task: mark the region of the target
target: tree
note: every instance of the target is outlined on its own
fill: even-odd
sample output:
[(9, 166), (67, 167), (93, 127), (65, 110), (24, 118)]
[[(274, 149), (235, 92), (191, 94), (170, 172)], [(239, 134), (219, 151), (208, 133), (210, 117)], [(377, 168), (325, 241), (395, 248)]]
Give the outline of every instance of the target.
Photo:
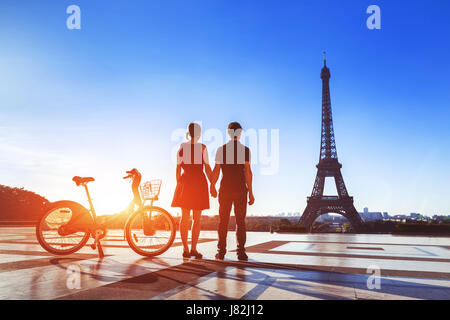
[(33, 192), (19, 188), (14, 188), (2, 185), (0, 185), (0, 221), (37, 221), (45, 212), (45, 207), (50, 203), (47, 199)]

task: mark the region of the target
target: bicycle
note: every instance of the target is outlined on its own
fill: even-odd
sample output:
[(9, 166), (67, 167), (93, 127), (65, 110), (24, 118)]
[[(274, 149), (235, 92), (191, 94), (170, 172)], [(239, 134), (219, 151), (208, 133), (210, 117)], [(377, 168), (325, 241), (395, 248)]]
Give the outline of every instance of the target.
[[(91, 237), (95, 240), (91, 246), (93, 250), (98, 249), (99, 257), (103, 259), (104, 253), (100, 240), (106, 236), (106, 222), (100, 224), (87, 186), (89, 182), (96, 181), (91, 177), (83, 177), (75, 176), (73, 180), (77, 186), (84, 187), (89, 205), (89, 210), (77, 202), (66, 200), (59, 201), (52, 203), (36, 225), (36, 234), (39, 244), (47, 251), (53, 254), (60, 255), (72, 254), (84, 247)], [(130, 247), (137, 253), (144, 256), (157, 256), (168, 250), (173, 243), (176, 233), (174, 218), (164, 209), (153, 205), (158, 199), (162, 180), (153, 180), (140, 184), (141, 174), (134, 168), (123, 178), (132, 180), (132, 189), (134, 196), (124, 228), (125, 237)], [(137, 209), (133, 212), (134, 205), (138, 205)]]

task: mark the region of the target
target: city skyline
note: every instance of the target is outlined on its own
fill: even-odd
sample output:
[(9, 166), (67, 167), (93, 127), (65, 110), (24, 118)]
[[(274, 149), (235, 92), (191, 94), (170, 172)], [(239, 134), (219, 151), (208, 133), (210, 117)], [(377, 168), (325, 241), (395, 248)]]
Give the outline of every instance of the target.
[[(76, 1), (82, 12), (82, 30), (68, 30), (65, 25), (66, 9), (71, 2), (27, 1), (20, 4), (4, 0), (0, 5), (0, 38), (2, 42), (0, 89), (0, 184), (26, 188), (52, 200), (72, 199), (86, 205), (82, 190), (76, 188), (71, 180), (74, 175), (94, 176), (97, 180), (89, 186), (99, 213), (113, 213), (125, 208), (131, 198), (130, 186), (121, 180), (124, 171), (136, 167), (143, 173), (144, 179), (163, 178), (160, 205), (176, 212), (170, 205), (175, 185), (175, 168), (171, 152), (181, 141), (171, 139), (175, 131), (185, 129), (189, 121), (201, 121), (204, 132), (211, 129), (224, 132), (229, 121), (240, 121), (245, 129), (279, 130), (279, 171), (271, 175), (261, 175), (262, 164), (254, 165), (255, 205), (249, 208), (249, 214), (303, 211), (315, 177), (320, 145), (321, 86), (320, 71), (323, 64), (322, 51), (327, 51), (327, 63), (331, 72), (330, 85), (337, 149), (345, 182), (359, 212), (366, 206), (382, 212), (420, 212), (425, 215), (450, 214), (448, 199), (449, 187), (444, 182), (450, 179), (450, 151), (441, 145), (450, 138), (447, 124), (450, 113), (449, 71), (450, 44), (444, 40), (450, 3), (441, 0), (431, 8), (425, 1), (378, 2), (383, 13), (382, 30), (368, 30), (365, 23), (368, 0), (357, 4), (326, 1), (322, 3), (288, 3), (282, 9), (269, 1), (261, 1), (258, 6), (228, 2), (206, 3), (197, 7), (169, 1), (159, 5), (138, 0), (132, 5), (125, 1)], [(217, 214), (217, 204), (213, 200), (211, 208), (206, 214)], [(335, 193), (328, 182), (326, 192)], [(209, 150), (211, 160), (215, 150)]]

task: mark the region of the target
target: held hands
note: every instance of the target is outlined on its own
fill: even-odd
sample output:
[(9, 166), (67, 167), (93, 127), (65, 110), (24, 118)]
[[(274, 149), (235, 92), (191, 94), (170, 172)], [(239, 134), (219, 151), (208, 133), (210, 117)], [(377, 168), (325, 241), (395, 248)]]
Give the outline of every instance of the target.
[[(217, 196), (217, 191), (214, 185), (211, 185), (210, 188), (210, 193), (213, 198), (216, 198)], [(253, 193), (254, 192), (249, 192), (249, 200), (248, 204), (251, 205), (253, 205), (255, 200)]]
[(253, 193), (254, 192), (249, 192), (249, 200), (248, 204), (251, 205), (253, 205), (255, 200)]
[(213, 198), (216, 198), (217, 197), (217, 193), (216, 189), (214, 185), (211, 185), (210, 188), (210, 193)]

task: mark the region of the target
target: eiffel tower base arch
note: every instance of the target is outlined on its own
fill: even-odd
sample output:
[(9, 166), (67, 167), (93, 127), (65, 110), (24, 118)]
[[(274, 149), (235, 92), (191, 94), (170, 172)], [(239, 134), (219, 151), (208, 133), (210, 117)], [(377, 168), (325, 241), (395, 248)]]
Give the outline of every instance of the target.
[(307, 202), (307, 206), (304, 211), (299, 223), (307, 228), (311, 232), (314, 221), (321, 215), (327, 213), (336, 213), (345, 217), (351, 224), (355, 232), (359, 233), (364, 232), (364, 226), (361, 217), (354, 206), (352, 197), (342, 199), (335, 197), (321, 197), (320, 199), (316, 199), (310, 197)]

